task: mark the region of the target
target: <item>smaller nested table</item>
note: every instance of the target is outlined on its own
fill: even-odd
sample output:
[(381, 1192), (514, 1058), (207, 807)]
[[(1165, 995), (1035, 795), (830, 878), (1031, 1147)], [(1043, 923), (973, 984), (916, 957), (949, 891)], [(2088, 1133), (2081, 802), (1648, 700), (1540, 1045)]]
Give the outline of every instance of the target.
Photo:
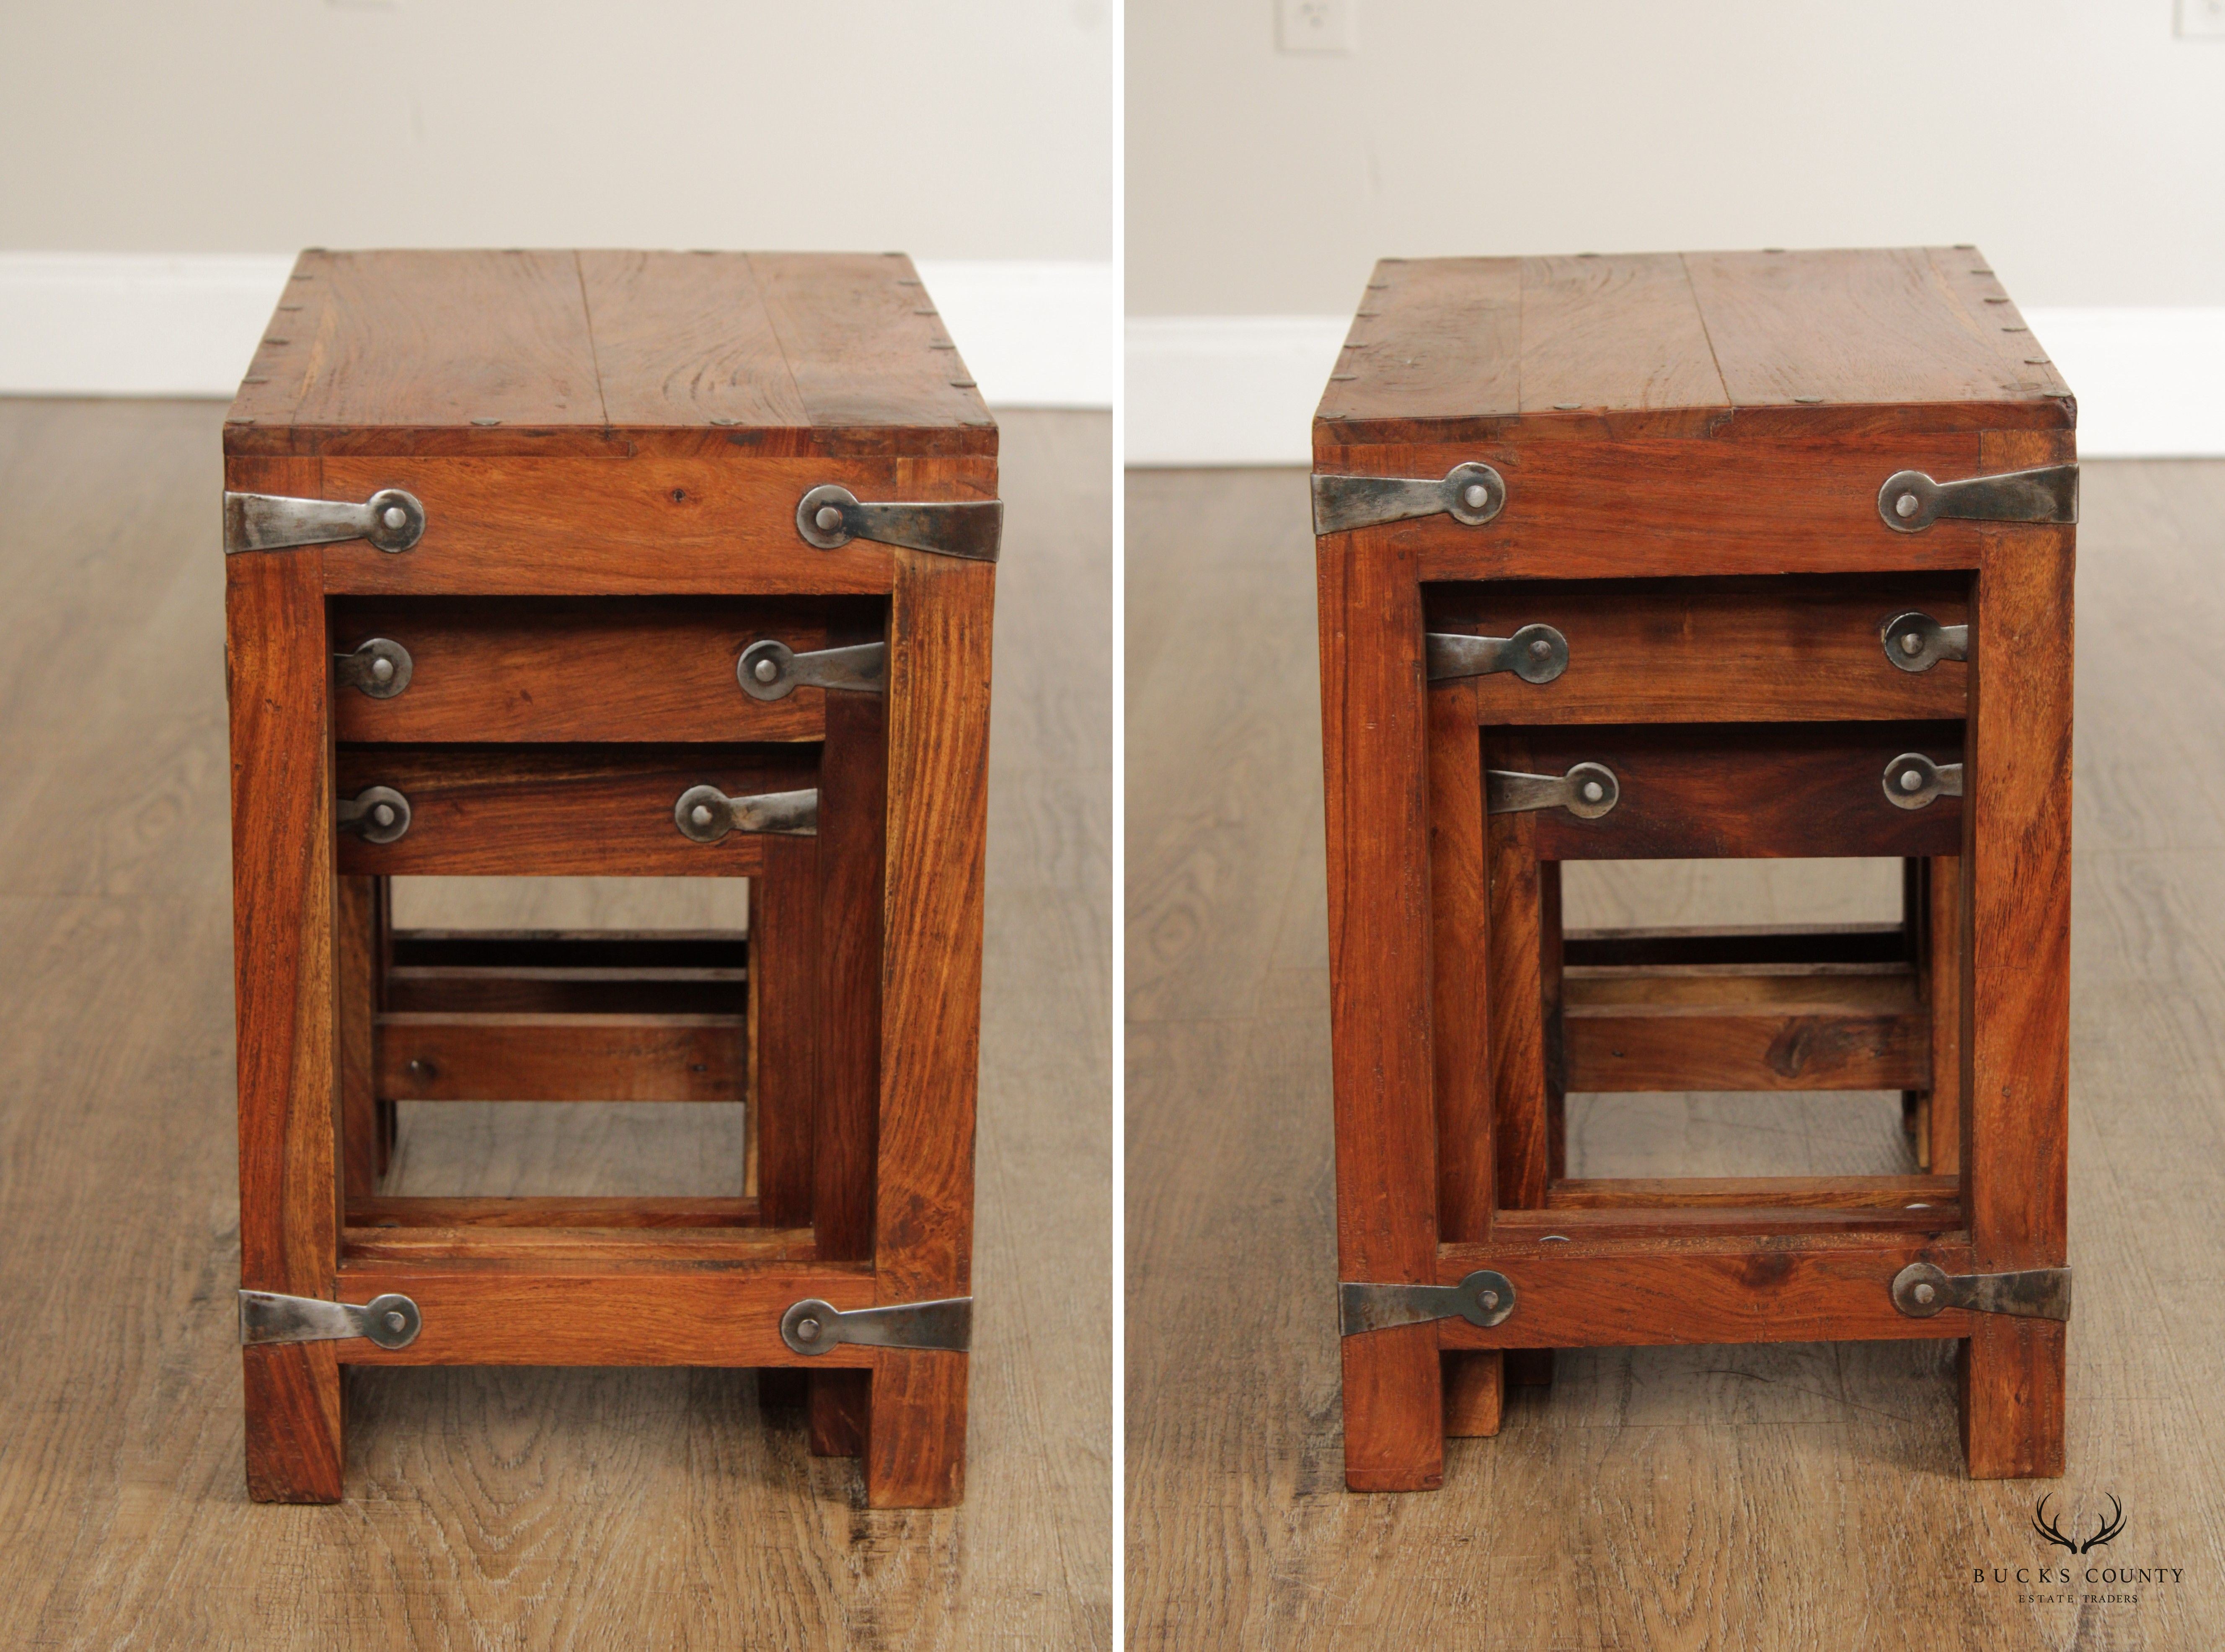
[[(341, 1367), (350, 1364), (699, 1364), (807, 1370), (814, 1449), (863, 1456), (874, 1506), (947, 1505), (960, 1496), (965, 1436), (992, 605), (999, 531), (996, 429), (905, 257), (561, 251), (303, 254), (225, 425), (225, 525), (239, 1072), (242, 1323), (249, 1489), (258, 1500), (333, 1502), (343, 1493)], [(399, 1101), (745, 1101), (749, 1147), (724, 1198), (416, 1198), (382, 1188)], [(409, 874), (742, 877), (754, 880), (751, 934), (484, 934), (396, 930), (388, 880)]]
[[(1494, 1433), (1506, 1381), (1547, 1381), (1553, 1349), (1602, 1345), (1922, 1338), (1959, 1339), (1966, 1459), (1973, 1477), (2051, 1476), (2062, 1472), (2065, 1320), (2074, 402), (1979, 253), (1957, 249), (1382, 262), (1314, 422), (1347, 1484), (1356, 1490), (1418, 1490), (1441, 1482), (1444, 1435)], [(1900, 1091), (1915, 1147), (1898, 1174), (1726, 1180), (1569, 1177), (1562, 1113), (1568, 1091)], [(1719, 922), (1683, 932), (1563, 932), (1559, 868), (1570, 859), (1891, 857), (1904, 869), (1899, 921), (1797, 931)]]

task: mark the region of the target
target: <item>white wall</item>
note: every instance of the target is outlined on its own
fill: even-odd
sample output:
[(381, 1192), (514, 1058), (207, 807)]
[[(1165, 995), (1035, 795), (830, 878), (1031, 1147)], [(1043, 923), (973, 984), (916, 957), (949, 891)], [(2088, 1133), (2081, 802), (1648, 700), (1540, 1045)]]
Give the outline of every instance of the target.
[(1142, 314), (1347, 313), (1375, 256), (1975, 242), (2025, 307), (2225, 304), (2225, 39), (2174, 39), (2172, 0), (1354, 0), (1357, 48), (1350, 56), (1277, 54), (1272, 0), (1127, 0), (1128, 306)]
[(960, 348), (992, 401), (1108, 402), (1118, 359), (1112, 320), (1113, 6), (1109, 0), (232, 0), (222, 4), (121, 0), (13, 0), (0, 7), (0, 390), (224, 391), (235, 381), (268, 306), (259, 295), (267, 259), (310, 245), (549, 245), (903, 250), (943, 271), (935, 288)]
[(1275, 50), (1275, 0), (1128, 0), (1126, 71), (1127, 453), (1132, 463), (1304, 463), (1305, 422), (1375, 257), (1695, 248), (1976, 243), (2081, 394), (2083, 452), (2225, 453), (2225, 38), (2176, 39), (2172, 0), (1358, 0), (1351, 55), (1284, 55)]

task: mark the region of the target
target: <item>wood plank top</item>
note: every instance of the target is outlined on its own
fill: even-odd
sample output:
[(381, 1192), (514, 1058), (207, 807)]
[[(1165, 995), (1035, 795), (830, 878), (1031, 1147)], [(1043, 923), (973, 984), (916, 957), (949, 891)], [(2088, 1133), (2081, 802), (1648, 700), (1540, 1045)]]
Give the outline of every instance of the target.
[(225, 433), (227, 454), (570, 454), (602, 456), (744, 451), (773, 456), (995, 453), (997, 428), (909, 258), (900, 254), (313, 250), (301, 254), (229, 413)]
[(1470, 440), (1522, 440), (1590, 436), (1778, 436), (2070, 427), (2076, 419), (2070, 392), (1975, 247), (1387, 260), (1377, 264), (1315, 418), (1316, 447)]

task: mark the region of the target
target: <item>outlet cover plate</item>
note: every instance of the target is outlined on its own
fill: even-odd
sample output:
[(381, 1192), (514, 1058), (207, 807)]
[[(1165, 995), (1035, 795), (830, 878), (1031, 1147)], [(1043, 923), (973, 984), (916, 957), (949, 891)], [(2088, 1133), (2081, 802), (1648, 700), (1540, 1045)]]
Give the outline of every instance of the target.
[(1282, 53), (1349, 54), (1353, 49), (1354, 20), (1357, 0), (1277, 0), (1277, 34), (1278, 48)]

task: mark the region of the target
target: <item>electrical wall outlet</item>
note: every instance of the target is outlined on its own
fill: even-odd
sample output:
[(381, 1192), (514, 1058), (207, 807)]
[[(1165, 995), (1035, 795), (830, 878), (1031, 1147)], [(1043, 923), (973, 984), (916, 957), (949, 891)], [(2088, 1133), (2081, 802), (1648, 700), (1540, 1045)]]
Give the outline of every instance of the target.
[(2182, 39), (2203, 38), (2225, 40), (2225, 0), (2177, 0), (2176, 34)]
[(1287, 54), (1350, 54), (1353, 48), (1354, 17), (1357, 0), (1277, 0), (1277, 49)]

